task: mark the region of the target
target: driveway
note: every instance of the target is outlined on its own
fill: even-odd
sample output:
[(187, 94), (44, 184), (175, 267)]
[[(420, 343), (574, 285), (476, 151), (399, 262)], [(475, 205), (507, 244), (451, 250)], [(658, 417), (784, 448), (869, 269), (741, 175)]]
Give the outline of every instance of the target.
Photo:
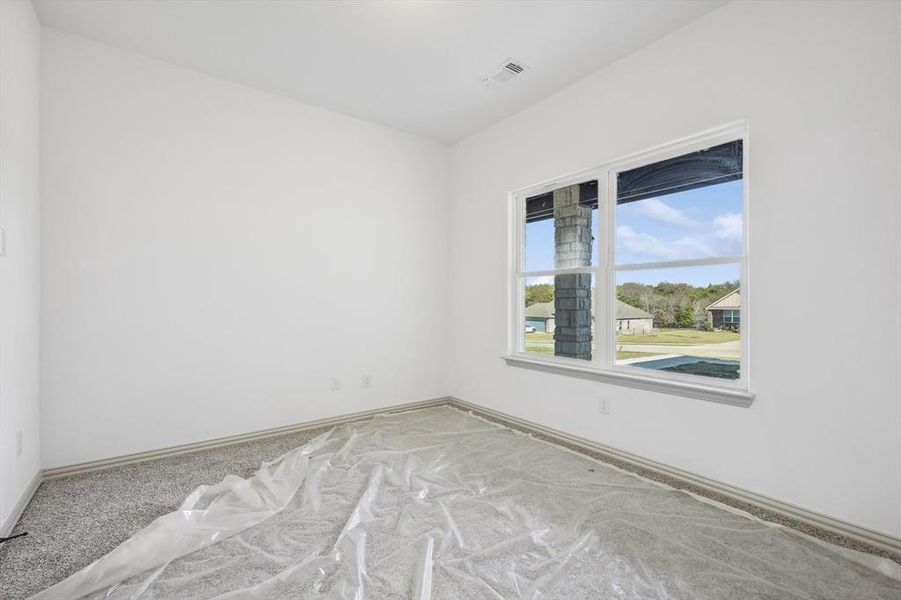
[(659, 345), (637, 344), (617, 344), (617, 349), (622, 351), (685, 355), (713, 358), (739, 360), (741, 355), (740, 339), (728, 342), (714, 344), (692, 345)]

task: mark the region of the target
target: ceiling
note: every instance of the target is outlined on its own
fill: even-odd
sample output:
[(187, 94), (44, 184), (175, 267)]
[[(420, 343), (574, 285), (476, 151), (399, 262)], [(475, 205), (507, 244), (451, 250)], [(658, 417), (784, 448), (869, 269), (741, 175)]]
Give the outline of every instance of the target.
[[(450, 144), (465, 138), (723, 5), (724, 1), (692, 0), (573, 2), (424, 2), (314, 2), (167, 0), (33, 0), (42, 24), (239, 83)], [(510, 57), (521, 61), (530, 68), (507, 83), (488, 88), (481, 81)]]

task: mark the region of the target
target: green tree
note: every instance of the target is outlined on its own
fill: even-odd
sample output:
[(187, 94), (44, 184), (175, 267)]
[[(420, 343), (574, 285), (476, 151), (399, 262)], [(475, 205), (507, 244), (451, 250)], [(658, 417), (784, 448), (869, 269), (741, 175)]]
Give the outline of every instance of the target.
[(525, 292), (525, 304), (527, 307), (537, 303), (552, 302), (554, 299), (554, 284), (535, 284), (527, 286)]
[(726, 281), (724, 282), (697, 287), (684, 283), (662, 282), (655, 285), (629, 282), (617, 286), (617, 299), (653, 314), (656, 327), (704, 327), (706, 323), (706, 306), (740, 287), (739, 281)]
[(694, 312), (691, 305), (687, 304), (683, 304), (678, 310), (677, 318), (676, 322), (680, 327), (693, 328), (696, 324), (694, 316)]

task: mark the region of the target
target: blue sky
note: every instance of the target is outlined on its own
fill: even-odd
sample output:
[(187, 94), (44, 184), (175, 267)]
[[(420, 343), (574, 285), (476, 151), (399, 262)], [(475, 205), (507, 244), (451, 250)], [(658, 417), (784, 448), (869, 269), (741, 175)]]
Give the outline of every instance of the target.
[[(648, 263), (708, 257), (741, 255), (742, 249), (742, 182), (741, 180), (633, 202), (617, 206), (616, 243), (616, 264)], [(653, 284), (665, 281), (676, 283), (687, 283), (698, 286), (738, 279), (738, 265), (715, 265), (673, 269), (621, 272), (617, 278), (619, 283), (630, 281)], [(545, 270), (554, 268), (554, 234), (553, 219), (527, 224), (526, 239), (526, 271)], [(598, 212), (594, 211), (592, 222), (593, 233), (597, 238)], [(596, 263), (597, 247), (593, 252), (593, 262)]]

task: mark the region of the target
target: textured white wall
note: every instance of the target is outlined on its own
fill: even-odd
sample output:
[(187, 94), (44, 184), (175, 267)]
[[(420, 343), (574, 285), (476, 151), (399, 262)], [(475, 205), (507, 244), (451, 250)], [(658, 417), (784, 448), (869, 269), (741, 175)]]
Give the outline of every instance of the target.
[[(725, 7), (456, 146), (453, 153), (451, 321), (468, 325), (453, 329), (452, 385), (455, 396), (889, 534), (901, 535), (901, 427), (899, 257), (901, 115), (899, 111), (899, 3), (738, 3)], [(751, 217), (751, 287), (745, 288), (753, 308), (751, 370), (756, 402), (749, 410), (507, 367), (499, 358), (505, 352), (507, 192), (740, 119), (750, 123)], [(860, 328), (858, 321), (873, 309), (884, 319), (879, 327)], [(596, 400), (602, 395), (612, 400), (610, 416), (599, 415)], [(795, 305), (791, 299), (806, 296), (815, 289), (817, 302)]]
[[(5, 522), (40, 467), (39, 420), (39, 312), (40, 283), (39, 94), (41, 47), (41, 30), (30, 1), (0, 1), (0, 226), (6, 230), (6, 255), (0, 258), (0, 525)], [(21, 457), (16, 455), (16, 434), (21, 431), (23, 444)]]
[[(448, 149), (437, 144), (45, 28), (42, 101), (43, 237), (42, 429), (45, 468), (233, 434), (443, 395), (447, 351)], [(365, 373), (373, 375), (374, 387), (362, 390), (359, 379)], [(330, 392), (330, 377), (342, 378), (343, 391)]]

